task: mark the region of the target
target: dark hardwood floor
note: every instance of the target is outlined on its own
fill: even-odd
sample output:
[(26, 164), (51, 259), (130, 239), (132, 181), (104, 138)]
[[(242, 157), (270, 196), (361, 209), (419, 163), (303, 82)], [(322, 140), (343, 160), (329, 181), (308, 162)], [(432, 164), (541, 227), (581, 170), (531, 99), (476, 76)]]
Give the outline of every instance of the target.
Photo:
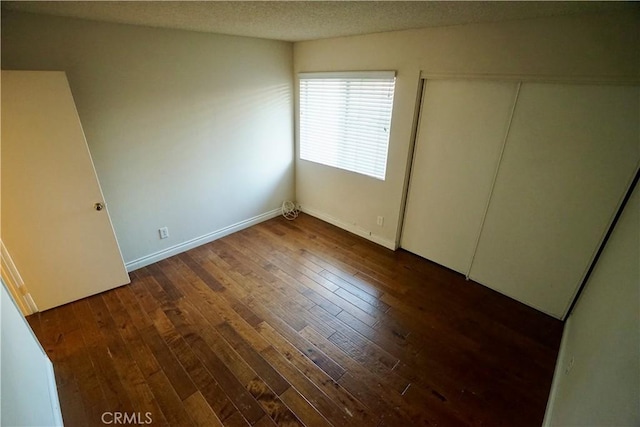
[(432, 425), (541, 426), (562, 331), (562, 323), (405, 251), (392, 252), (304, 214), (292, 223), (279, 217), (132, 273), (132, 284), (29, 317), (28, 321), (53, 362), (65, 425), (70, 426), (104, 425), (101, 418), (112, 422), (119, 411), (135, 423), (152, 420), (154, 425), (222, 425), (391, 426)]

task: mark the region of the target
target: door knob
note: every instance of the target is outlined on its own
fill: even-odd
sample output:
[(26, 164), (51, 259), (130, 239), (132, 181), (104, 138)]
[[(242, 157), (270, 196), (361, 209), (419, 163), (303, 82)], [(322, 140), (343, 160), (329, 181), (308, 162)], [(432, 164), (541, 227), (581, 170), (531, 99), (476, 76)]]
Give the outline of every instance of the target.
[(96, 211), (100, 211), (104, 209), (104, 204), (99, 202), (97, 203), (95, 203), (94, 207)]

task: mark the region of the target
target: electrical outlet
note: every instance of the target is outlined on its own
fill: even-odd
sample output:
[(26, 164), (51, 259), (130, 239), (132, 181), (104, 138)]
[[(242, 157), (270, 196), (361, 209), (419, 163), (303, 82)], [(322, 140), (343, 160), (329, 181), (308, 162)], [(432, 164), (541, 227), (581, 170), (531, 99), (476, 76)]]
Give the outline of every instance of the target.
[(379, 226), (383, 226), (384, 222), (384, 217), (382, 216), (378, 216), (377, 219), (377, 225)]
[(168, 227), (163, 227), (158, 230), (159, 232), (160, 239), (165, 239), (169, 237)]

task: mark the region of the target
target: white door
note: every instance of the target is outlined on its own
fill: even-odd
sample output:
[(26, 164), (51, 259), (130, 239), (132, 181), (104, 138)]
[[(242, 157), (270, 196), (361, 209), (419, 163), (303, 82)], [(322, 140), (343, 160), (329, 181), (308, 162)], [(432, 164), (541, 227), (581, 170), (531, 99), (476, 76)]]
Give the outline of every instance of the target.
[(563, 318), (635, 173), (640, 156), (640, 88), (631, 86), (522, 83), (508, 138), (470, 274), (472, 279), (558, 318)]
[(119, 249), (68, 83), (64, 72), (2, 71), (1, 214), (2, 240), (9, 251), (37, 307), (41, 311), (92, 295), (130, 282)]
[(595, 85), (448, 80), (428, 82), (425, 88), (407, 202), (402, 240), (402, 247), (464, 274), (476, 281), (557, 318), (563, 318), (637, 168), (640, 157), (640, 89), (636, 86)]
[(401, 245), (405, 249), (466, 275), (469, 271), (505, 138), (518, 89), (518, 83), (477, 80), (427, 80), (424, 88), (420, 120), (409, 187)]

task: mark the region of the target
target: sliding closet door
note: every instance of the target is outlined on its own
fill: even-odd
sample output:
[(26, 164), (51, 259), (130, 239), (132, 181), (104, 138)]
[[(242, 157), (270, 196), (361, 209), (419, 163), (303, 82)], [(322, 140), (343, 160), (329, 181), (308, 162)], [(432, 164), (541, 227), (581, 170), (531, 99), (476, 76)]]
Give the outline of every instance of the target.
[(595, 252), (637, 167), (639, 156), (640, 91), (636, 87), (525, 83), (521, 87), (511, 127), (470, 275), (475, 280), (555, 317), (562, 318), (583, 278)]
[(492, 185), (516, 96), (519, 83), (476, 80), (427, 80), (423, 94), (423, 101), (408, 195), (401, 246), (407, 250), (464, 274), (468, 272)]

